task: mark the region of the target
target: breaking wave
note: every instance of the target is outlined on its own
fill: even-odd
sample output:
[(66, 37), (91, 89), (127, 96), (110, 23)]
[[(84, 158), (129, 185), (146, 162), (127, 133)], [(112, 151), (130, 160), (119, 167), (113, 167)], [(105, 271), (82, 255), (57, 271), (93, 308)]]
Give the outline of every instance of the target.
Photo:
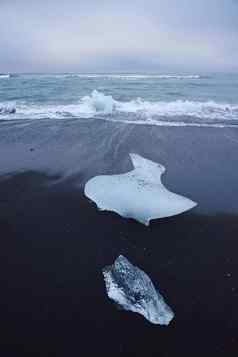
[(0, 103), (0, 115), (16, 114), (14, 113), (16, 113), (16, 109), (15, 105), (9, 104), (1, 105)]
[(190, 79), (199, 79), (203, 78), (199, 75), (165, 75), (147, 74), (149, 75), (144, 74), (138, 75), (140, 74), (64, 74), (66, 75), (61, 75), (62, 77), (71, 78), (80, 78), (95, 79), (99, 78), (100, 79), (107, 79), (111, 80), (115, 79), (124, 80), (137, 80), (156, 79), (176, 79), (180, 80), (185, 79), (183, 80)]
[(0, 104), (0, 119), (33, 119), (50, 118), (54, 119), (67, 118), (94, 118), (138, 124), (181, 126), (189, 125), (192, 126), (231, 126), (238, 125), (238, 105), (226, 103), (220, 103), (213, 101), (205, 101), (207, 102), (184, 100), (179, 100), (167, 102), (163, 101), (149, 101), (139, 98), (129, 101), (120, 101), (116, 100), (111, 96), (95, 90), (90, 95), (82, 97), (77, 103), (66, 105), (50, 105), (38, 106), (34, 105), (28, 106), (19, 104), (17, 108), (9, 105), (5, 106)]
[(10, 78), (10, 74), (0, 74), (0, 79), (5, 79)]
[(137, 81), (144, 80), (180, 80), (192, 80), (205, 79), (209, 77), (205, 76), (202, 76), (198, 74), (183, 75), (175, 74), (87, 74), (68, 73), (64, 74), (33, 74), (32, 76), (35, 78), (44, 78), (69, 79), (73, 78), (88, 79), (112, 80), (133, 80)]

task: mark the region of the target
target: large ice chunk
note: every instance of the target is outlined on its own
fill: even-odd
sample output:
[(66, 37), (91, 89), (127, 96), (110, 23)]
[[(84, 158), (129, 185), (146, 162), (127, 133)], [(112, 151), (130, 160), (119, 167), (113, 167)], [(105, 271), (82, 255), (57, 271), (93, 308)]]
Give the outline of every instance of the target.
[(129, 218), (133, 218), (146, 225), (149, 225), (150, 220), (159, 218), (168, 217), (182, 213), (196, 206), (196, 203), (180, 195), (178, 195), (166, 189), (161, 182), (161, 175), (165, 172), (165, 168), (159, 164), (144, 158), (136, 154), (129, 154), (135, 169), (125, 174), (106, 176), (106, 175), (94, 177), (87, 182), (85, 188), (85, 195), (96, 203), (98, 207), (102, 210), (114, 211), (124, 217)]
[(124, 256), (120, 255), (115, 261), (113, 265), (104, 268), (103, 273), (106, 285), (107, 293), (110, 299), (114, 300), (120, 306), (126, 310), (138, 313), (142, 315), (153, 324), (168, 325), (173, 318), (174, 314), (170, 307), (165, 302), (158, 290), (156, 290), (151, 280), (146, 273), (130, 263)]

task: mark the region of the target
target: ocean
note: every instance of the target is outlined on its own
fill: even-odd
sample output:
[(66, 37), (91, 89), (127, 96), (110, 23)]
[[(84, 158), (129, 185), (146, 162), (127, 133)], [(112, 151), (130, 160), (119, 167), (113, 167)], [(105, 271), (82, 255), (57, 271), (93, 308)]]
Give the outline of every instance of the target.
[(0, 120), (23, 119), (33, 119), (48, 118), (52, 119), (73, 118), (93, 118), (97, 116), (102, 119), (126, 122), (134, 122), (138, 124), (173, 125), (191, 125), (228, 126), (237, 124), (238, 106), (237, 90), (238, 82), (238, 75), (226, 75), (218, 74), (204, 75), (196, 74), (192, 75), (150, 74), (33, 74), (17, 74), (13, 75), (0, 75)]
[[(34, 356), (99, 356), (237, 357), (238, 353), (238, 278), (238, 242), (238, 156), (238, 75), (216, 74), (202, 75), (146, 74), (22, 74), (0, 76), (0, 271), (1, 287), (0, 322), (1, 332), (0, 355), (9, 357)], [(196, 207), (177, 216), (152, 220), (149, 227), (111, 211), (101, 211), (85, 194), (85, 184), (97, 175), (118, 175), (132, 171), (131, 152), (163, 166), (162, 183), (166, 188), (197, 203)], [(112, 264), (119, 255), (123, 255), (133, 264), (146, 272), (176, 315), (167, 327), (151, 324), (140, 315), (120, 309), (108, 298), (102, 272), (105, 267)], [(114, 188), (104, 187), (105, 195)], [(134, 202), (141, 207), (141, 201)]]

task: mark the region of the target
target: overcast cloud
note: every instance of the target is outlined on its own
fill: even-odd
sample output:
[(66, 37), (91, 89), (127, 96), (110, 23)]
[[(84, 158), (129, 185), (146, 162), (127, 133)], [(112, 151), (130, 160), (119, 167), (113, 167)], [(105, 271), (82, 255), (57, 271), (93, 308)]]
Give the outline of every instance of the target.
[(223, 71), (230, 72), (238, 70), (238, 4), (236, 0), (134, 0), (130, 2), (126, 0), (89, 0), (85, 1), (77, 0), (43, 0), (39, 1), (31, 0), (0, 0), (0, 72), (71, 72), (76, 71), (80, 72), (145, 71), (149, 72), (156, 71), (184, 72), (199, 71)]

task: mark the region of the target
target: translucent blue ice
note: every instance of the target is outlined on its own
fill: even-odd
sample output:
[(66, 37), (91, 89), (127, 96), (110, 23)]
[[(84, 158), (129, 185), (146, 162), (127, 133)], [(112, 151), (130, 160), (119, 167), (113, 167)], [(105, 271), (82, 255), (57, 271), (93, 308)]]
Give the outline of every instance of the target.
[(170, 191), (165, 188), (161, 181), (161, 175), (165, 172), (165, 168), (159, 164), (144, 158), (136, 154), (130, 154), (134, 169), (126, 174), (106, 176), (106, 175), (94, 177), (88, 181), (85, 187), (85, 195), (97, 204), (98, 208), (101, 210), (113, 211), (126, 218), (132, 218), (146, 225), (149, 225), (150, 220), (177, 215), (191, 209), (196, 206), (196, 203), (189, 199)]
[(168, 325), (173, 318), (174, 314), (170, 307), (165, 302), (158, 290), (156, 290), (151, 280), (146, 273), (130, 263), (125, 257), (120, 255), (115, 261), (113, 265), (104, 268), (103, 271), (108, 296), (119, 305), (126, 310), (138, 313), (142, 315), (153, 324)]

